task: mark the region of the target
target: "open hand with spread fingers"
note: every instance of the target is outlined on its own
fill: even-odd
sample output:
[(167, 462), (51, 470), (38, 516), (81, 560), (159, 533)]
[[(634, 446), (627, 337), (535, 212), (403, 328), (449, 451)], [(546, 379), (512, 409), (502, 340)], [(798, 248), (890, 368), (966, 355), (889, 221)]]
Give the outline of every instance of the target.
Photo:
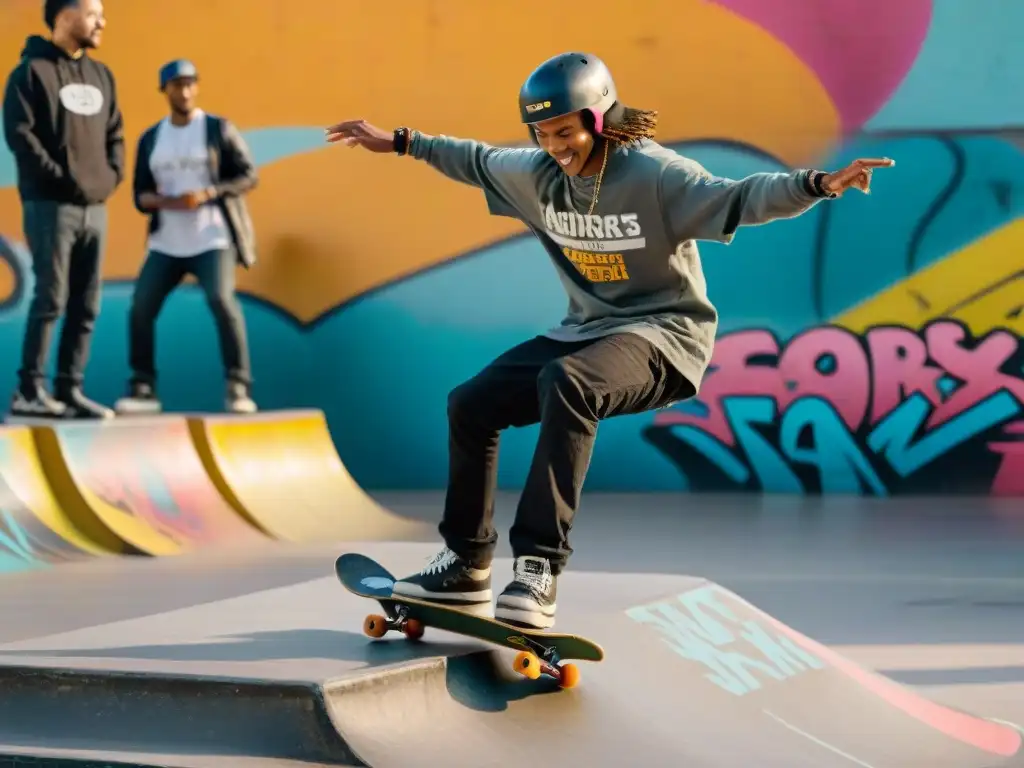
[(821, 179), (821, 186), (826, 192), (840, 196), (850, 188), (855, 188), (869, 195), (873, 169), (891, 167), (895, 166), (895, 161), (888, 158), (867, 158), (856, 160), (843, 169), (826, 175)]
[(345, 121), (325, 128), (325, 138), (328, 143), (342, 142), (349, 147), (361, 146), (371, 151), (379, 153), (394, 152), (394, 132), (390, 130), (384, 130), (361, 119)]

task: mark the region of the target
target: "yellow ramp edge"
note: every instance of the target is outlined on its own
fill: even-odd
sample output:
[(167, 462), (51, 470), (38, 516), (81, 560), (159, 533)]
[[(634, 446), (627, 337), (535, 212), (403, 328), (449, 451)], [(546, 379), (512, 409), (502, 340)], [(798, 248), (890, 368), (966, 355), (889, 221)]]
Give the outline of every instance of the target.
[(198, 453), (215, 485), (232, 506), (277, 540), (299, 543), (338, 541), (403, 540), (419, 538), (428, 529), (424, 523), (408, 520), (382, 507), (359, 486), (338, 457), (322, 410), (288, 410), (248, 416), (212, 415), (190, 417), (189, 424)]
[(104, 423), (70, 423), (35, 428), (36, 440), (47, 476), (62, 507), (76, 510), (76, 516), (93, 521), (122, 543), (124, 549), (154, 556), (174, 555), (198, 549), (238, 547), (268, 542), (268, 538), (237, 514), (213, 485), (195, 451), (185, 417), (179, 416), (123, 418)]
[(1024, 335), (1024, 219), (1019, 219), (869, 298), (835, 318), (833, 322), (855, 332), (862, 332), (878, 324), (897, 324), (918, 330), (931, 321), (941, 318), (954, 319), (964, 323), (976, 337), (1001, 328)]
[(0, 430), (0, 491), (3, 497), (4, 528), (12, 543), (28, 561), (40, 564), (70, 562), (121, 552), (120, 542), (89, 520), (77, 520), (60, 506), (46, 479), (31, 429), (26, 426), (2, 426)]

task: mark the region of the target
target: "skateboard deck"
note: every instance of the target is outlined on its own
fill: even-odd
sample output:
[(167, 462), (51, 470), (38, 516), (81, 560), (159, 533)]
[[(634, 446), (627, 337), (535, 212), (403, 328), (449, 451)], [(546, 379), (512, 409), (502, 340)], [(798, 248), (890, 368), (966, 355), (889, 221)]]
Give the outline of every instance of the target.
[(427, 626), (518, 650), (512, 668), (522, 676), (533, 679), (545, 674), (557, 680), (562, 688), (574, 687), (579, 679), (578, 669), (573, 663), (563, 663), (564, 658), (600, 662), (605, 657), (601, 646), (580, 636), (528, 629), (487, 617), (473, 615), (457, 605), (448, 606), (391, 593), (396, 578), (384, 567), (373, 559), (357, 553), (345, 553), (336, 560), (335, 569), (338, 579), (346, 589), (356, 595), (377, 601), (386, 615), (368, 615), (364, 621), (363, 632), (370, 637), (380, 639), (390, 630), (402, 632), (410, 640), (420, 640)]

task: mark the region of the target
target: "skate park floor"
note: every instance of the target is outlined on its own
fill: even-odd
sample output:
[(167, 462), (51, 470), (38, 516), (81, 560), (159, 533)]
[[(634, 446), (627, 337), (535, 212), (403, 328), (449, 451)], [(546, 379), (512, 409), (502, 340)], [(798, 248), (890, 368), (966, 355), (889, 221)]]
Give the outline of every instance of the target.
[[(427, 724), (398, 726), (390, 700), (365, 693), (330, 703), (331, 718), (359, 737), (363, 763), (297, 713), (308, 710), (305, 684), (410, 663), (427, 679), (443, 656), (449, 683), (469, 666), (486, 664), (478, 643), (441, 635), (412, 648), (402, 639), (375, 646), (359, 633), (363, 616), (377, 607), (348, 595), (333, 579), (333, 561), (341, 551), (367, 551), (398, 574), (418, 566), (438, 548), (434, 528), (444, 499), (441, 493), (373, 493), (380, 505), (423, 524), (416, 539), (397, 543), (290, 545), (275, 543), (236, 550), (161, 558), (107, 558), (0, 578), (0, 663), (8, 696), (0, 724), (0, 744), (17, 746), (23, 754), (82, 755), (153, 765), (235, 765), (288, 765), (424, 765), (447, 754), (450, 765), (507, 765), (532, 755), (569, 756), (591, 765), (623, 765), (648, 756), (637, 744), (618, 754), (592, 729), (612, 723), (610, 692), (623, 698), (614, 714), (621, 726), (631, 693), (613, 664), (583, 666), (583, 681), (572, 706), (545, 704), (543, 742), (514, 754), (467, 757), (427, 738)], [(1016, 499), (724, 496), (586, 494), (572, 533), (573, 555), (560, 599), (558, 631), (579, 632), (620, 653), (620, 626), (587, 619), (606, 599), (611, 610), (639, 597), (692, 589), (694, 579), (711, 581), (832, 651), (938, 702), (993, 721), (1024, 724), (1024, 506)], [(200, 689), (154, 704), (159, 695), (134, 678), (123, 678), (116, 703), (106, 687), (85, 678), (57, 683), (65, 698), (48, 698), (32, 677), (57, 668), (135, 675), (174, 676), (168, 685), (212, 677), (232, 689)], [(267, 679), (296, 686), (296, 693), (217, 721), (221, 733), (196, 740), (195, 720), (220, 717), (212, 702)], [(747, 765), (896, 765), (849, 749), (823, 748), (801, 738), (803, 746)], [(511, 576), (507, 537), (517, 495), (501, 493), (496, 522), (500, 536), (494, 575), (496, 591)], [(655, 724), (652, 708), (644, 719), (626, 719), (654, 757), (657, 739), (684, 726)], [(139, 738), (120, 744), (91, 740), (97, 712)], [(548, 745), (561, 726), (573, 734), (592, 733), (593, 744)], [(416, 691), (442, 716), (457, 717), (426, 683)], [(543, 708), (508, 703), (509, 719), (527, 720)], [(716, 722), (714, 727), (744, 736), (739, 709), (736, 723)], [(395, 745), (419, 744), (418, 754), (394, 754)], [(238, 747), (256, 731), (263, 735), (258, 748)], [(704, 756), (692, 765), (727, 765)], [(1004, 765), (993, 761), (931, 764)], [(39, 713), (53, 713), (48, 732)], [(230, 749), (216, 739), (233, 735)], [(707, 753), (724, 754), (718, 742)]]

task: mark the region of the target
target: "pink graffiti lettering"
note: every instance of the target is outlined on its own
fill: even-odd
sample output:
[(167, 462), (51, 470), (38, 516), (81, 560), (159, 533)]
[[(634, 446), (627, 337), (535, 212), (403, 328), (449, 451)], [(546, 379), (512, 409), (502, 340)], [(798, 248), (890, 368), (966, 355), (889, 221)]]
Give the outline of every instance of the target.
[[(818, 396), (832, 403), (849, 429), (855, 430), (866, 416), (871, 393), (871, 373), (869, 363), (858, 338), (844, 329), (826, 327), (803, 333), (790, 342), (779, 362), (778, 368), (785, 391), (779, 403), (780, 410), (785, 411), (795, 400), (810, 396)], [(819, 370), (818, 365), (827, 355), (833, 357), (834, 365), (827, 373)]]
[(989, 442), (986, 447), (992, 452), (1003, 456), (1000, 465), (992, 481), (991, 492), (993, 496), (1024, 496), (1024, 442)]
[(713, 362), (715, 369), (707, 378), (702, 388), (700, 400), (708, 405), (707, 417), (693, 417), (688, 414), (675, 410), (661, 412), (655, 416), (655, 424), (674, 423), (696, 425), (730, 446), (735, 446), (735, 436), (722, 406), (723, 398), (734, 396), (750, 396), (769, 395), (779, 401), (782, 397), (781, 381), (774, 366), (750, 364), (750, 358), (763, 356), (778, 357), (779, 353), (778, 343), (771, 333), (766, 331), (750, 331), (726, 336), (716, 346)]
[(1000, 369), (1018, 350), (1018, 339), (1007, 331), (997, 331), (989, 334), (971, 350), (962, 345), (966, 332), (960, 325), (953, 323), (936, 323), (926, 328), (925, 337), (930, 353), (935, 362), (953, 376), (961, 380), (964, 384), (945, 402), (937, 407), (926, 422), (926, 428), (934, 428), (1001, 390), (1009, 390), (1019, 401), (1024, 402), (1024, 380), (1001, 373)]
[[(990, 452), (1003, 456), (999, 467), (992, 482), (991, 490), (992, 496), (1024, 496), (1024, 440), (1018, 439), (1013, 441), (990, 442), (986, 445)], [(1004, 425), (1003, 432), (1009, 436), (1024, 435), (1024, 420)]]
[(936, 406), (942, 401), (937, 382), (943, 375), (942, 369), (927, 363), (928, 349), (924, 340), (916, 334), (904, 328), (878, 328), (868, 332), (866, 339), (870, 356), (874, 363), (873, 395), (871, 413), (871, 424), (876, 423), (895, 408), (906, 398), (915, 393), (920, 393)]
[[(717, 342), (711, 371), (706, 378), (698, 398), (707, 411), (702, 414), (678, 408), (657, 414), (655, 425), (692, 425), (732, 447), (737, 441), (724, 409), (724, 400), (735, 397), (764, 396), (774, 399), (781, 415), (797, 399), (815, 395), (828, 400), (851, 431), (876, 424), (913, 393), (921, 393), (932, 405), (926, 428), (933, 429), (1004, 389), (1024, 404), (1024, 381), (1000, 370), (1018, 351), (1018, 339), (1006, 331), (994, 331), (972, 345), (965, 343), (966, 329), (955, 321), (932, 322), (921, 334), (899, 327), (872, 328), (863, 339), (844, 329), (830, 326), (812, 329), (794, 337), (782, 351), (773, 335), (760, 329), (726, 335)], [(948, 375), (956, 380), (957, 389), (945, 399), (939, 389), (939, 380)], [(831, 365), (820, 365), (828, 357)]]

